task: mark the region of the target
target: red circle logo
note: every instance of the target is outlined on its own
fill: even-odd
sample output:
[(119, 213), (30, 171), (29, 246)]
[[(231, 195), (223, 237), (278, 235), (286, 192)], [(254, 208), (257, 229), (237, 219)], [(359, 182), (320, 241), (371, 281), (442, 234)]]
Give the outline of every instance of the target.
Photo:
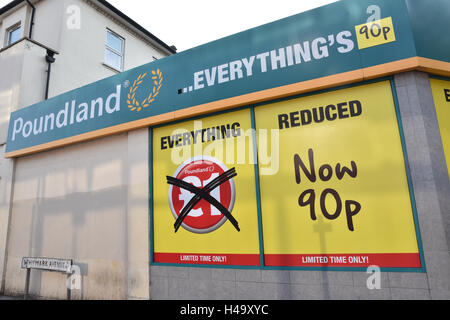
[[(228, 170), (226, 166), (216, 159), (208, 156), (201, 156), (192, 158), (186, 161), (178, 167), (174, 174), (175, 178), (186, 182), (200, 189), (204, 188), (207, 184), (221, 175)], [(187, 230), (196, 233), (209, 233), (219, 228), (227, 219), (216, 207), (204, 199), (201, 199), (192, 209), (184, 219), (182, 225)], [(195, 194), (177, 186), (170, 185), (169, 190), (169, 200), (170, 208), (176, 220), (184, 207), (193, 198)], [(232, 178), (217, 187), (208, 194), (215, 199), (231, 212), (234, 206), (235, 194), (235, 186)]]

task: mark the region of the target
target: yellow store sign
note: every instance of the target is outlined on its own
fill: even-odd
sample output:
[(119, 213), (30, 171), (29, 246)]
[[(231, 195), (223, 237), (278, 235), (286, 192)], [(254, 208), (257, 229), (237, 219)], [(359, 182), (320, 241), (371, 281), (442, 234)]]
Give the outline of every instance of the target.
[(255, 109), (256, 127), (260, 128), (279, 130), (279, 145), (280, 159), (279, 172), (272, 175), (261, 175), (261, 197), (265, 266), (366, 266), (371, 264), (386, 267), (420, 267), (420, 259), (403, 153), (394, 103), (389, 82), (385, 81), (261, 106)]

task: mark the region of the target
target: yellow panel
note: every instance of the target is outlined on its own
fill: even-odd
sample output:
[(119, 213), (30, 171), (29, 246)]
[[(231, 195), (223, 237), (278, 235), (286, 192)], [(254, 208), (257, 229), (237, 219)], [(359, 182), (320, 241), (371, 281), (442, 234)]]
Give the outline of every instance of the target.
[[(253, 151), (250, 110), (243, 110), (181, 123), (153, 129), (153, 138), (154, 234), (154, 258), (156, 262), (237, 265), (259, 265), (259, 253), (258, 224), (257, 217)], [(216, 229), (211, 231), (195, 229), (192, 225), (209, 215), (212, 217), (214, 208), (203, 201), (203, 208), (200, 203), (194, 208), (196, 217), (190, 217), (191, 225), (182, 226), (176, 233), (174, 229), (175, 217), (169, 204), (169, 187), (166, 176), (176, 176), (177, 169), (184, 166), (182, 162), (198, 156), (209, 157), (220, 162), (229, 169), (236, 168), (237, 176), (233, 178), (235, 190), (235, 199), (231, 214), (239, 223), (240, 232), (228, 221)], [(203, 184), (197, 187), (204, 187), (207, 183), (209, 172), (201, 178), (201, 168), (188, 170), (182, 169), (189, 176), (199, 177)], [(183, 196), (179, 191), (172, 199), (172, 204), (180, 200)], [(230, 129), (228, 137), (223, 129)], [(225, 201), (222, 194), (221, 203)], [(214, 170), (211, 166), (211, 177)]]
[[(262, 220), (266, 263), (280, 265), (287, 261), (291, 265), (366, 265), (370, 262), (388, 267), (419, 267), (420, 263), (412, 209), (394, 103), (389, 81), (375, 83), (256, 107), (255, 112), (259, 152), (263, 152), (265, 144), (260, 133), (260, 129), (279, 130), (279, 163), (277, 171), (261, 173), (261, 192)], [(334, 258), (343, 253), (347, 262), (351, 254), (360, 255), (359, 263), (348, 263), (332, 264), (328, 255), (327, 262), (305, 262), (308, 258), (332, 254)], [(311, 214), (310, 198), (315, 193), (314, 214)], [(295, 255), (284, 260), (283, 255)], [(271, 137), (270, 146), (276, 138)]]

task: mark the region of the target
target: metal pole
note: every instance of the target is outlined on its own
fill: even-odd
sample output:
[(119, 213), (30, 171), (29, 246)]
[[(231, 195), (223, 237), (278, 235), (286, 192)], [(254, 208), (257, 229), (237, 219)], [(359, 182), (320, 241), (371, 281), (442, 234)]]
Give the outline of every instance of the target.
[(29, 268), (27, 268), (26, 281), (25, 285), (24, 300), (28, 300), (29, 291), (29, 287), (30, 277), (31, 269)]
[(45, 92), (45, 100), (49, 99), (48, 98), (49, 92), (49, 86), (51, 70), (51, 64), (55, 62), (55, 57), (54, 59), (55, 52), (54, 52), (49, 49), (47, 49), (47, 54), (45, 58), (47, 63), (48, 63), (47, 78)]
[(51, 69), (51, 62), (48, 62), (47, 78), (46, 82), (45, 95), (45, 100), (49, 99), (48, 98), (49, 89), (49, 85)]
[[(71, 286), (72, 284), (68, 281), (66, 281), (67, 289), (67, 300), (71, 300)], [(68, 274), (67, 279), (68, 280), (70, 279), (71, 275), (72, 274)]]

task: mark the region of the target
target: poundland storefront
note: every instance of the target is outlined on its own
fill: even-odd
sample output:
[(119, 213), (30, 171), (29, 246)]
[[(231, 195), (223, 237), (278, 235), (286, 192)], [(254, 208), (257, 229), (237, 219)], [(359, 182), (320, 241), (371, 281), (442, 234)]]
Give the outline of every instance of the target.
[[(228, 299), (293, 299), (450, 298), (450, 53), (450, 38), (443, 30), (450, 29), (449, 1), (396, 0), (392, 1), (345, 0), (255, 28), (142, 66), (11, 113), (6, 157), (14, 159), (13, 195), (9, 222), (5, 284), (6, 293), (23, 293), (26, 272), (20, 268), (21, 257), (48, 257), (73, 259), (82, 277), (73, 298)], [(45, 297), (65, 297), (64, 275), (42, 272), (31, 281), (30, 293)]]

